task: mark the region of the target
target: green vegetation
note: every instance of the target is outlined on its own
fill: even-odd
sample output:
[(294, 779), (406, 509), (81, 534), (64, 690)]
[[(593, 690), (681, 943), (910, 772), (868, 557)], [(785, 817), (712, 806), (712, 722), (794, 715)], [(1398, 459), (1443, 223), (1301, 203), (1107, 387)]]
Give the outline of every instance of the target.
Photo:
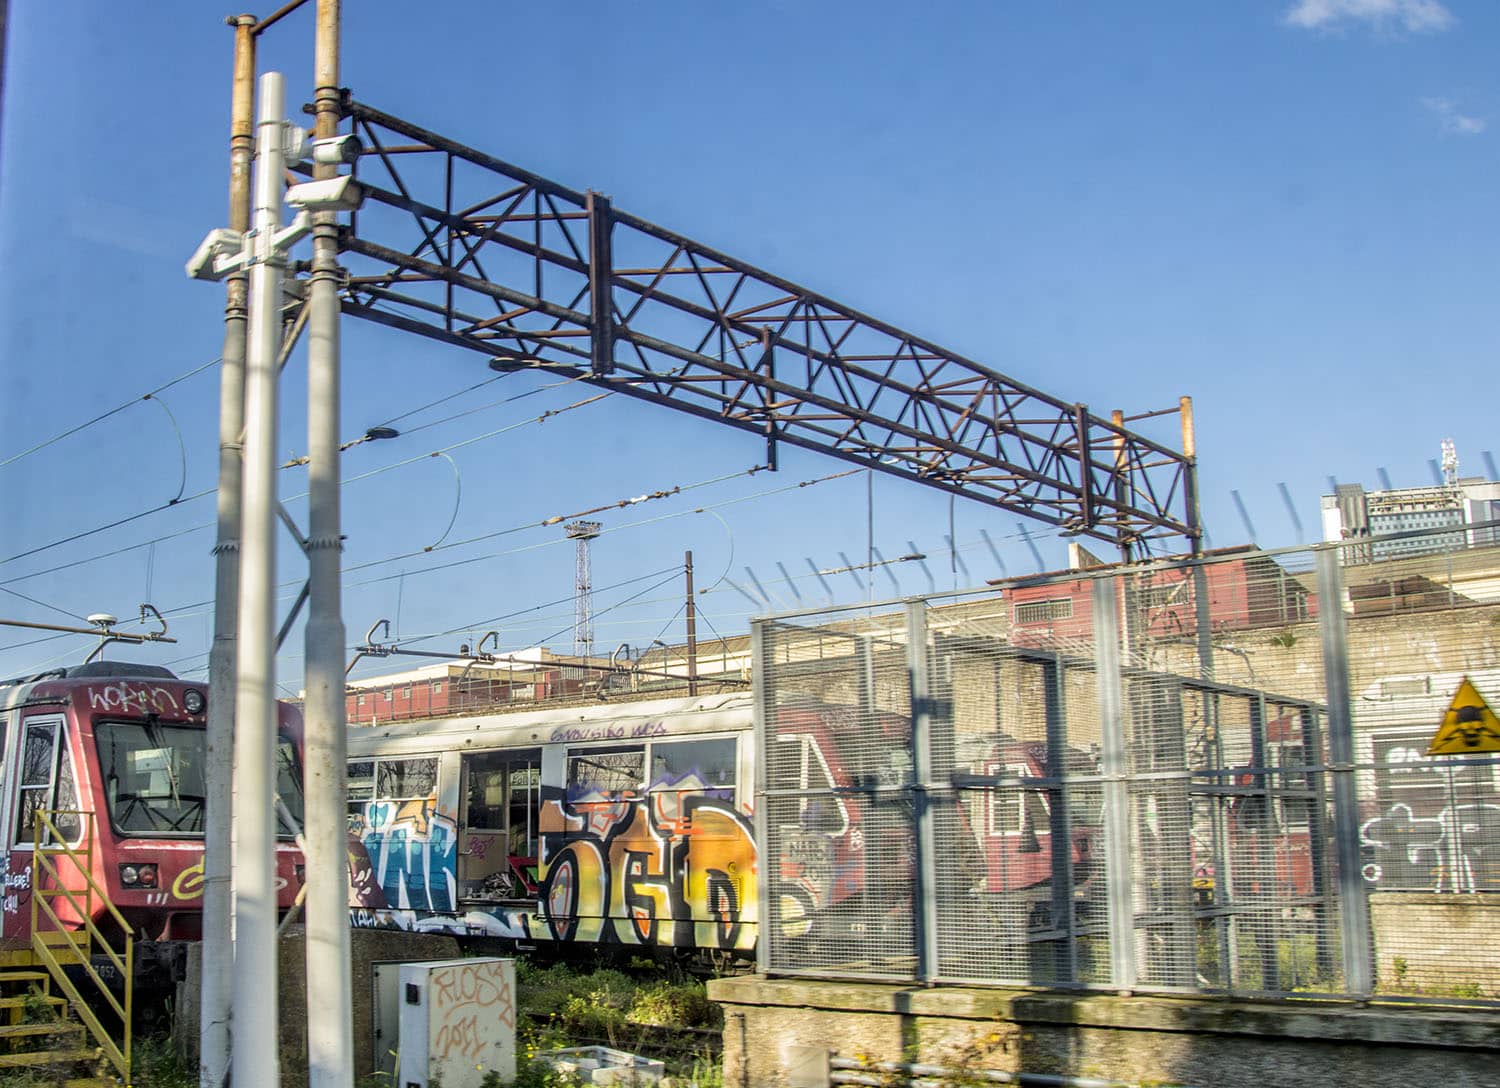
[(720, 1010), (707, 999), (704, 983), (669, 971), (664, 978), (661, 966), (646, 961), (631, 965), (630, 972), (607, 967), (585, 972), (565, 965), (540, 966), (518, 960), (517, 980), (522, 1017), (518, 1029), (518, 1088), (562, 1088), (578, 1081), (535, 1059), (537, 1052), (563, 1047), (603, 1045), (663, 1060), (676, 1081), (702, 1088), (722, 1088), (722, 1072), (714, 1041), (723, 1024)]
[[(518, 959), (517, 976), (520, 1016), (517, 1028), (517, 1088), (571, 1088), (581, 1082), (534, 1058), (539, 1051), (563, 1047), (603, 1045), (663, 1060), (677, 1088), (724, 1088), (716, 1038), (723, 1025), (719, 1008), (707, 1000), (705, 984), (647, 960), (633, 964), (625, 971), (607, 967), (590, 971), (561, 965), (540, 966)], [(135, 1088), (197, 1088), (197, 1069), (182, 1061), (170, 1037), (135, 1039), (132, 1082)], [(56, 1069), (0, 1071), (0, 1088), (54, 1088), (62, 1081)], [(27, 1020), (41, 1021), (56, 1016), (52, 1008), (39, 1000), (26, 1008)], [(392, 1077), (377, 1075), (360, 1079), (358, 1088), (392, 1088)], [(483, 1088), (505, 1088), (497, 1073), (489, 1074)]]

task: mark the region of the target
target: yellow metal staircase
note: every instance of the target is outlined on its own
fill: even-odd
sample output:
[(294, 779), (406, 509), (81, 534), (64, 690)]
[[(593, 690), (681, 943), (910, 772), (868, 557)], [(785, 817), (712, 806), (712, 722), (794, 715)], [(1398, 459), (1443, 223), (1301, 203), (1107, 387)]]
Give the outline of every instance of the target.
[[(129, 1085), (133, 964), (132, 930), (93, 875), (95, 818), (90, 812), (56, 811), (37, 814), (31, 881), (31, 939), (20, 947), (0, 947), (0, 1084), (5, 1070), (23, 1068), (50, 1073), (70, 1088)], [(115, 995), (94, 963), (97, 956), (124, 980), (123, 1001)], [(112, 946), (94, 921), (96, 912), (112, 917), (123, 937)]]

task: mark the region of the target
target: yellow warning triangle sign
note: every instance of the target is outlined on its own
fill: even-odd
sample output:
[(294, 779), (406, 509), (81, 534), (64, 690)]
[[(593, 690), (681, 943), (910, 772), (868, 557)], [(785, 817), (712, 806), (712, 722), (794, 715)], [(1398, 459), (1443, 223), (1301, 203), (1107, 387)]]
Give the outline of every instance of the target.
[(1500, 752), (1500, 721), (1467, 676), (1457, 690), (1427, 751), (1426, 755), (1446, 755)]

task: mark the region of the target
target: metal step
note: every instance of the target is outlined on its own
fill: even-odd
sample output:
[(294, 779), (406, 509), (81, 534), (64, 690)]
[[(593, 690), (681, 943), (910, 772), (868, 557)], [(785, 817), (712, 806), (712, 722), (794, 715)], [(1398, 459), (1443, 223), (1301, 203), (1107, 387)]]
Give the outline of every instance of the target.
[(0, 1038), (13, 1038), (27, 1036), (50, 1035), (81, 1035), (84, 1030), (84, 1025), (76, 1021), (62, 1020), (31, 1022), (7, 1025), (0, 1024)]
[(0, 997), (0, 1009), (24, 1008), (29, 1005), (42, 1004), (53, 1006), (62, 1006), (68, 1003), (66, 998), (51, 994), (33, 993), (19, 996)]
[(0, 1068), (11, 1068), (32, 1067), (42, 1065), (59, 1065), (99, 1061), (101, 1056), (96, 1048), (74, 1048), (69, 1049), (10, 1054), (0, 1054)]

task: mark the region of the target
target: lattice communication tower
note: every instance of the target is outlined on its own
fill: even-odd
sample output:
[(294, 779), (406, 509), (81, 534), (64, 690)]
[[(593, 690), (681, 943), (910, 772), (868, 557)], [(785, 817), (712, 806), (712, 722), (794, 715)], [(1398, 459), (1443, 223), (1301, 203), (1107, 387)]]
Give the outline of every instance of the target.
[(574, 646), (574, 656), (586, 658), (592, 655), (593, 645), (590, 556), (590, 542), (601, 534), (602, 524), (595, 521), (579, 520), (564, 525), (568, 538), (576, 540), (575, 611)]

